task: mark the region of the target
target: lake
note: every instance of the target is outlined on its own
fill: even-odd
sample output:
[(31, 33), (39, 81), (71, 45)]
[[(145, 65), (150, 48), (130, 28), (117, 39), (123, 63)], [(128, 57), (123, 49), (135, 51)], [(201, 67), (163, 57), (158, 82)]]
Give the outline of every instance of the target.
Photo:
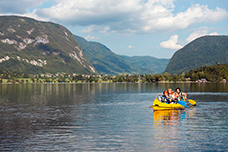
[[(195, 83), (167, 84), (121, 83), (109, 84), (20, 84), (4, 84), (0, 85), (0, 150), (3, 151), (144, 151), (227, 151), (228, 147), (228, 84), (224, 83)], [(188, 91), (188, 98), (193, 99), (197, 102), (197, 106), (178, 111), (158, 111), (154, 112), (150, 107), (155, 97), (165, 89), (179, 87), (184, 91)]]

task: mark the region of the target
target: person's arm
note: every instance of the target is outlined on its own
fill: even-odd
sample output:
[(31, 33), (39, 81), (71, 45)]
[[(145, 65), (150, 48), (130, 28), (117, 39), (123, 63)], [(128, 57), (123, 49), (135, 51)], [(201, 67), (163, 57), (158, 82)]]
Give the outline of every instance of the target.
[(179, 95), (178, 93), (173, 94), (175, 95), (175, 99), (177, 99)]
[(185, 96), (185, 99), (187, 99), (187, 94), (185, 93), (183, 93), (181, 94)]
[(158, 95), (158, 100), (161, 101), (161, 94)]

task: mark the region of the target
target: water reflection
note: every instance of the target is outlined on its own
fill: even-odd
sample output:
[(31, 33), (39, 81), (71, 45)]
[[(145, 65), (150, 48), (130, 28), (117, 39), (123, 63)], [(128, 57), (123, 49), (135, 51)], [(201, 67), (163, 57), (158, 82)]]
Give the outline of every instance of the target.
[(186, 111), (184, 110), (165, 110), (161, 111), (154, 111), (153, 114), (154, 120), (154, 124), (155, 126), (162, 125), (171, 125), (169, 126), (176, 125), (180, 125), (180, 120), (185, 119), (186, 119)]
[[(200, 87), (199, 84), (138, 84), (128, 83), (121, 84), (44, 84), (0, 85), (0, 149), (3, 151), (157, 151), (193, 151), (224, 150), (227, 145), (227, 138), (228, 102), (227, 84), (202, 84)], [(154, 112), (149, 107), (156, 96), (165, 89), (170, 88), (176, 88), (178, 85), (182, 90), (195, 91), (189, 93), (189, 98), (196, 100), (199, 104), (195, 107), (180, 111), (171, 110), (167, 111), (158, 111)], [(214, 90), (220, 87), (221, 92)]]
[(181, 151), (177, 145), (181, 144), (180, 143), (179, 141), (183, 138), (181, 136), (183, 127), (182, 122), (182, 121), (187, 119), (186, 116), (186, 111), (184, 110), (165, 110), (163, 111), (155, 111), (153, 112), (154, 126), (154, 134), (153, 136), (155, 140), (156, 138), (156, 151)]

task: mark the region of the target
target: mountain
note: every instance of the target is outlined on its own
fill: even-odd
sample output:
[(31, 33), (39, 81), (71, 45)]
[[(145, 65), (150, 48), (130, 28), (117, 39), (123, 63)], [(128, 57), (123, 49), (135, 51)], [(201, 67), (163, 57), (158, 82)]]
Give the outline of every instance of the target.
[(153, 73), (160, 73), (164, 72), (165, 69), (169, 61), (169, 59), (159, 59), (154, 57), (148, 56), (135, 56), (131, 57), (127, 56), (119, 56), (127, 62), (131, 64), (136, 70), (137, 68), (138, 73), (148, 74)]
[(75, 35), (75, 37), (77, 41), (82, 48), (87, 57), (90, 62), (97, 70), (100, 74), (112, 74), (116, 75), (126, 73), (133, 73), (134, 69), (132, 69), (131, 65), (124, 60), (116, 54), (114, 53), (108, 48), (104, 45), (100, 43), (94, 42), (89, 42), (87, 41), (83, 38)]
[(1, 16), (0, 19), (0, 69), (4, 69), (12, 71), (19, 71), (29, 73), (51, 73), (64, 72), (71, 73), (88, 74), (97, 73), (96, 69), (93, 66), (88, 60), (86, 56), (70, 31), (61, 25), (49, 22), (43, 22), (35, 20), (30, 18), (15, 16)]
[(104, 45), (100, 43), (87, 41), (83, 38), (75, 35), (75, 37), (77, 41), (82, 48), (84, 52), (93, 66), (96, 68), (99, 73), (106, 74), (114, 74), (114, 75), (118, 74), (122, 74), (126, 73), (131, 74), (143, 74), (160, 73), (164, 71), (169, 61), (169, 59), (158, 59), (153, 57), (147, 56), (141, 57), (137, 56), (131, 57), (125, 56), (121, 56), (114, 53), (108, 48)]
[(181, 49), (176, 52), (175, 53), (170, 60), (170, 61), (165, 71), (171, 74), (180, 74), (184, 72), (188, 72), (189, 70), (198, 68), (203, 66), (207, 66), (214, 65), (220, 63), (220, 64), (227, 63), (228, 61), (228, 36), (203, 36), (191, 42)]

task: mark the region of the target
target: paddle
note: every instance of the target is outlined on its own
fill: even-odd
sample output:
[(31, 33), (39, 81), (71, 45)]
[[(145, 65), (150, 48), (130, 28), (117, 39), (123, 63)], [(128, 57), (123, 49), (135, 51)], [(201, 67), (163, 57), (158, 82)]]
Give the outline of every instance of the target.
[[(193, 105), (196, 105), (196, 101), (195, 101), (191, 99), (185, 99), (188, 100), (189, 103)], [(187, 91), (184, 92), (187, 93)]]
[(187, 99), (190, 104), (195, 105), (196, 105), (196, 101), (195, 101), (191, 99)]

